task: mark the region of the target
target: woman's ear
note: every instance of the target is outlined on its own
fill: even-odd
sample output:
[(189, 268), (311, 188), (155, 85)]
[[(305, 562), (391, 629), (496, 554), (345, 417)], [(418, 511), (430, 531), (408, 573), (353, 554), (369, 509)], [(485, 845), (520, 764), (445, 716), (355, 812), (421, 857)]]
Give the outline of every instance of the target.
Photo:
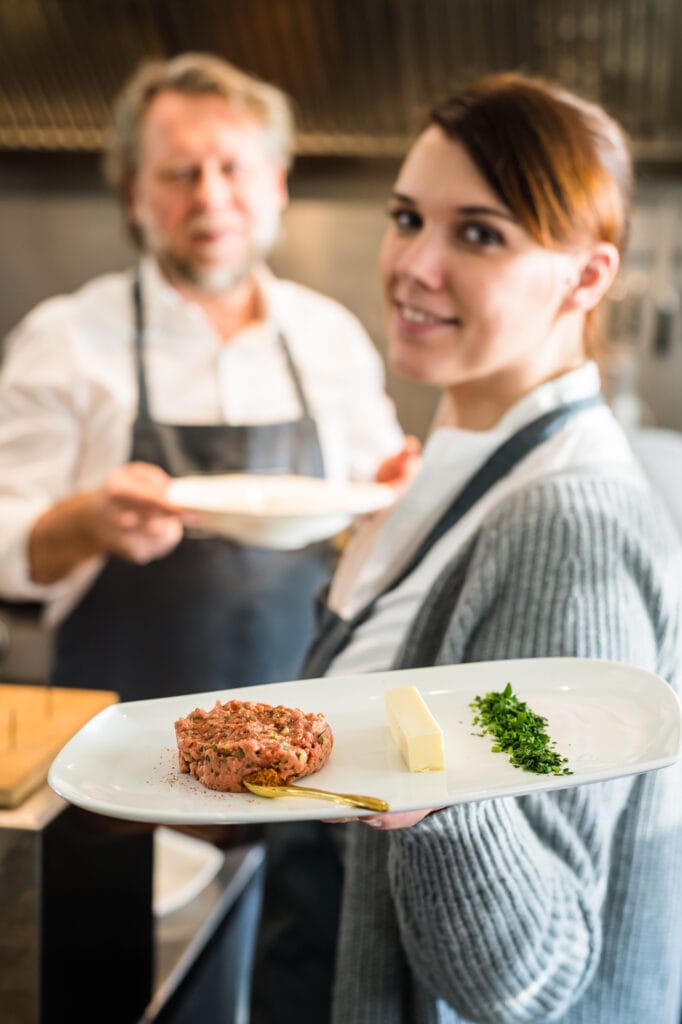
[(577, 262), (575, 277), (570, 281), (570, 289), (564, 303), (564, 310), (577, 310), (585, 313), (596, 307), (610, 287), (619, 269), (620, 257), (617, 247), (610, 242), (598, 242)]

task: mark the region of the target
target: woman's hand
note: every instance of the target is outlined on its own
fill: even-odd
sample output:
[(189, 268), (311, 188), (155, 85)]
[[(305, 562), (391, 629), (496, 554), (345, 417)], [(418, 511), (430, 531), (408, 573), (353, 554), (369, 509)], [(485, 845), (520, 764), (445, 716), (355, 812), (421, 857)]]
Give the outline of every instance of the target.
[(428, 809), (424, 810), (407, 812), (390, 812), (361, 819), (364, 823), (375, 829), (380, 830), (388, 831), (412, 827), (431, 813), (435, 809)]
[(408, 812), (389, 812), (360, 818), (354, 817), (334, 819), (326, 819), (330, 823), (346, 823), (358, 821), (375, 829), (387, 831), (411, 827), (439, 808), (430, 809)]
[(383, 461), (378, 468), (375, 479), (379, 483), (384, 483), (401, 491), (407, 488), (418, 472), (421, 462), (421, 443), (418, 438), (412, 435), (406, 435), (401, 450)]

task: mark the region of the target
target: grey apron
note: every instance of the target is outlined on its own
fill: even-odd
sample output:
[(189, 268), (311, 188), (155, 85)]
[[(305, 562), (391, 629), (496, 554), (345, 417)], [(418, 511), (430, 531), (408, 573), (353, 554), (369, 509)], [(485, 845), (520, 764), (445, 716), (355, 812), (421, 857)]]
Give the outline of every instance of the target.
[[(142, 566), (111, 556), (87, 593), (58, 630), (52, 681), (57, 685), (113, 689), (125, 700), (145, 699), (297, 678), (314, 627), (314, 594), (329, 577), (331, 562), (329, 545), (319, 543), (298, 551), (276, 551), (242, 546), (222, 538), (186, 535), (169, 555)], [(139, 277), (134, 282), (135, 336), (134, 349), (138, 388), (138, 411), (133, 427), (131, 460), (154, 463), (173, 476), (192, 474), (273, 471), (323, 477), (323, 460), (316, 427), (286, 341), (280, 333), (279, 339), (303, 415), (292, 421), (252, 425), (180, 425), (155, 422), (150, 414), (144, 359), (144, 313)]]
[[(268, 826), (268, 854), (265, 895), (256, 960), (251, 1024), (292, 1024), (313, 1019), (317, 1024), (329, 1022), (343, 873), (339, 844), (334, 841), (334, 830), (344, 827), (312, 821)], [(309, 678), (322, 676), (352, 638), (353, 631), (370, 617), (379, 599), (397, 587), (423, 560), (431, 549), (479, 500), (523, 458), (558, 431), (576, 414), (603, 403), (601, 394), (563, 404), (524, 426), (494, 451), (453, 500), (404, 567), (378, 595), (347, 621), (323, 605), (315, 640), (308, 654), (302, 674)], [(441, 628), (444, 636), (452, 609), (446, 609)]]

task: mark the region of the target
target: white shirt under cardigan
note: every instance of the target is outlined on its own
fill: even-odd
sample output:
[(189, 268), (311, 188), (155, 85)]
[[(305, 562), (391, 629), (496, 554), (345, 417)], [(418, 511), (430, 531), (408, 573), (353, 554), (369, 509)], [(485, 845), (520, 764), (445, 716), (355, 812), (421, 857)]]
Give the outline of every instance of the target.
[[(562, 404), (597, 394), (601, 390), (597, 365), (590, 362), (537, 388), (514, 405), (491, 430), (477, 432), (454, 428), (438, 428), (425, 446), (420, 471), (404, 497), (389, 513), (379, 514), (362, 525), (341, 559), (329, 596), (330, 606), (346, 620), (372, 600), (399, 572), (442, 513), (472, 475), (495, 450), (524, 425)], [(581, 467), (602, 465), (611, 472), (642, 477), (625, 435), (606, 405), (581, 412), (520, 462), (479, 501), (435, 545), (413, 572), (395, 589), (379, 600), (371, 617), (355, 630), (350, 642), (334, 661), (326, 673), (337, 676), (389, 669), (412, 620), (439, 573), (479, 527), (484, 517), (508, 494), (536, 478)]]
[[(337, 480), (371, 480), (380, 461), (401, 447), (402, 437), (391, 401), (385, 396), (383, 365), (360, 321), (338, 303), (293, 282), (279, 280), (263, 267), (258, 277), (265, 318), (223, 343), (200, 307), (183, 299), (162, 277), (155, 262), (146, 258), (141, 265), (145, 316), (145, 356), (152, 417), (160, 421), (202, 424), (222, 423), (253, 424), (298, 418), (302, 413), (276, 333), (284, 333), (317, 426), (327, 477)], [(60, 498), (101, 485), (111, 470), (129, 460), (132, 426), (138, 405), (133, 353), (132, 271), (98, 277), (73, 294), (44, 301), (8, 336), (0, 380), (0, 593), (4, 598), (46, 600), (48, 607), (47, 621), (53, 625), (66, 615), (104, 563), (102, 559), (89, 560), (63, 581), (49, 587), (34, 585), (28, 577), (27, 539), (34, 520)]]

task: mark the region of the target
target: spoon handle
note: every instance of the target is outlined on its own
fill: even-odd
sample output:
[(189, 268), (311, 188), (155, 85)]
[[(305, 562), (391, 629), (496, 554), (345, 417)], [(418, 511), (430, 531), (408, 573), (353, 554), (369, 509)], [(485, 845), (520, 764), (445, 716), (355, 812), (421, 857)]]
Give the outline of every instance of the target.
[(315, 798), (325, 799), (349, 806), (380, 812), (385, 812), (390, 809), (389, 804), (383, 800), (365, 795), (337, 793), (297, 785), (282, 787), (290, 795), (303, 795)]
[(348, 806), (379, 812), (389, 811), (389, 805), (386, 801), (376, 798), (362, 795), (337, 793), (308, 787), (288, 785), (271, 786), (252, 783), (245, 778), (242, 783), (252, 792), (263, 797), (272, 798), (287, 796), (307, 797), (327, 800)]

